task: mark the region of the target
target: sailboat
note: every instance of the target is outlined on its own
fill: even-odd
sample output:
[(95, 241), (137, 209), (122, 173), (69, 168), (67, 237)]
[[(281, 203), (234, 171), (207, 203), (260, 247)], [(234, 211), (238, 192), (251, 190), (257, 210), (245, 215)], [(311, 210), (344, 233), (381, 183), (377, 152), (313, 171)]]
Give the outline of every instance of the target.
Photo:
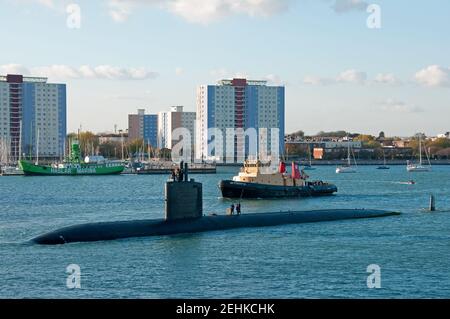
[(377, 169), (382, 169), (386, 170), (391, 168), (390, 167), (386, 165), (386, 159), (384, 149), (383, 150), (383, 154), (384, 160), (383, 165), (377, 167)]
[[(0, 143), (2, 147), (2, 153), (3, 153), (1, 157), (0, 162), (5, 162), (5, 164), (0, 170), (0, 176), (8, 176), (23, 175), (23, 171), (16, 165), (11, 165), (12, 160), (11, 149), (11, 140), (7, 141), (8, 140), (4, 140)], [(19, 162), (21, 158), (22, 146), (22, 121), (20, 121), (19, 142), (18, 151), (18, 156)]]
[(430, 160), (427, 152), (425, 148), (425, 151), (428, 162), (428, 166), (424, 166), (423, 164), (422, 153), (422, 138), (423, 137), (419, 136), (419, 162), (418, 164), (410, 163), (411, 162), (407, 161), (407, 171), (410, 172), (426, 172), (431, 171), (431, 165)]
[[(336, 168), (336, 173), (340, 174), (341, 173), (356, 173), (356, 169), (355, 168), (351, 166), (351, 155), (350, 140), (347, 139), (348, 143), (348, 145), (347, 150), (348, 148), (347, 165), (345, 166), (340, 166)], [(356, 165), (356, 160), (355, 162), (355, 167)]]
[(309, 160), (309, 164), (304, 165), (304, 170), (315, 170), (316, 168), (312, 166), (312, 160), (311, 149), (309, 145), (308, 146), (308, 150)]

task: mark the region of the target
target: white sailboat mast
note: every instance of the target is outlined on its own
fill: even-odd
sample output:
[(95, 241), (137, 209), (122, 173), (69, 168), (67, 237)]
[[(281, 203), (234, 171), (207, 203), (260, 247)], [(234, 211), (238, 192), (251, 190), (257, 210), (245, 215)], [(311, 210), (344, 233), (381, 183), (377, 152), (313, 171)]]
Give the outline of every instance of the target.
[(312, 145), (308, 144), (309, 156), (309, 163), (311, 167), (312, 165), (312, 157), (311, 146)]
[(40, 130), (38, 127), (37, 132), (37, 138), (36, 153), (37, 153), (36, 156), (36, 165), (40, 164), (39, 163), (39, 152), (40, 136)]
[(351, 162), (350, 147), (350, 141), (347, 137), (348, 147), (348, 156), (347, 160), (348, 162), (348, 166), (351, 166)]
[(20, 124), (19, 139), (19, 153), (18, 157), (19, 161), (21, 160), (22, 152), (22, 120), (20, 120)]
[(421, 147), (422, 137), (420, 133), (419, 138), (419, 164), (422, 165), (422, 152), (421, 148), (422, 149)]

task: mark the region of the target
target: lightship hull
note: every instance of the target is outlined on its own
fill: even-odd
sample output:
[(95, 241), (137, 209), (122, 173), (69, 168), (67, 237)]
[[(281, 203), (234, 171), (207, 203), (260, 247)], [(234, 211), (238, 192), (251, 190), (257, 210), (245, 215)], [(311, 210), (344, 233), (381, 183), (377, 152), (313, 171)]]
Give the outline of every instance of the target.
[(30, 176), (66, 176), (89, 175), (111, 175), (120, 174), (124, 170), (124, 166), (111, 163), (95, 164), (70, 164), (62, 168), (42, 165), (38, 165), (25, 161), (19, 161), (19, 165), (24, 174)]

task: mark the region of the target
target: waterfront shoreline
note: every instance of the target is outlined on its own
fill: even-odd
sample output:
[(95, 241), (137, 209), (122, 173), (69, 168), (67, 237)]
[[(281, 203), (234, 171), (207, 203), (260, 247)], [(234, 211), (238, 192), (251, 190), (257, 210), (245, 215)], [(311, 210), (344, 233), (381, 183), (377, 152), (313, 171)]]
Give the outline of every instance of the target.
[[(361, 161), (357, 161), (357, 166), (378, 166), (382, 165), (393, 166), (406, 166), (406, 160), (402, 160), (386, 161), (386, 163), (382, 160), (365, 160)], [(311, 163), (312, 166), (336, 166), (346, 164), (345, 160), (328, 160), (313, 161)], [(450, 160), (434, 160), (430, 162), (432, 166), (445, 166), (450, 165)], [(243, 165), (239, 163), (217, 163), (216, 165), (219, 167), (240, 167)], [(309, 160), (290, 159), (285, 161), (286, 162), (294, 161), (300, 163), (300, 165), (309, 164)]]

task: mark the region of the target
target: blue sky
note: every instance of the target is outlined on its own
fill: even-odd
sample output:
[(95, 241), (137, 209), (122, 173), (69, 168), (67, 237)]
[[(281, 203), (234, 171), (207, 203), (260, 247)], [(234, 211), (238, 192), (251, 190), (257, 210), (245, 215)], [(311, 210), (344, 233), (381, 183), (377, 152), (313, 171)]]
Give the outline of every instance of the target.
[[(172, 105), (184, 105), (187, 110), (195, 111), (195, 92), (197, 85), (215, 83), (217, 79), (244, 76), (254, 79), (267, 79), (271, 84), (286, 84), (286, 130), (290, 132), (301, 129), (310, 134), (323, 130), (344, 130), (377, 134), (381, 129), (389, 135), (409, 136), (419, 131), (432, 135), (450, 131), (450, 19), (450, 2), (446, 0), (415, 1), (397, 0), (379, 0), (375, 2), (359, 0), (100, 0), (0, 0), (0, 74), (19, 72), (29, 75), (47, 76), (51, 82), (63, 82), (68, 84), (68, 124), (71, 132), (80, 126), (93, 131), (111, 131), (116, 123), (120, 129), (127, 127), (127, 115), (142, 107), (152, 114), (167, 109)], [(374, 3), (381, 7), (381, 29), (367, 28), (367, 5)], [(81, 10), (80, 28), (68, 28), (66, 6), (71, 3), (77, 4)]]

